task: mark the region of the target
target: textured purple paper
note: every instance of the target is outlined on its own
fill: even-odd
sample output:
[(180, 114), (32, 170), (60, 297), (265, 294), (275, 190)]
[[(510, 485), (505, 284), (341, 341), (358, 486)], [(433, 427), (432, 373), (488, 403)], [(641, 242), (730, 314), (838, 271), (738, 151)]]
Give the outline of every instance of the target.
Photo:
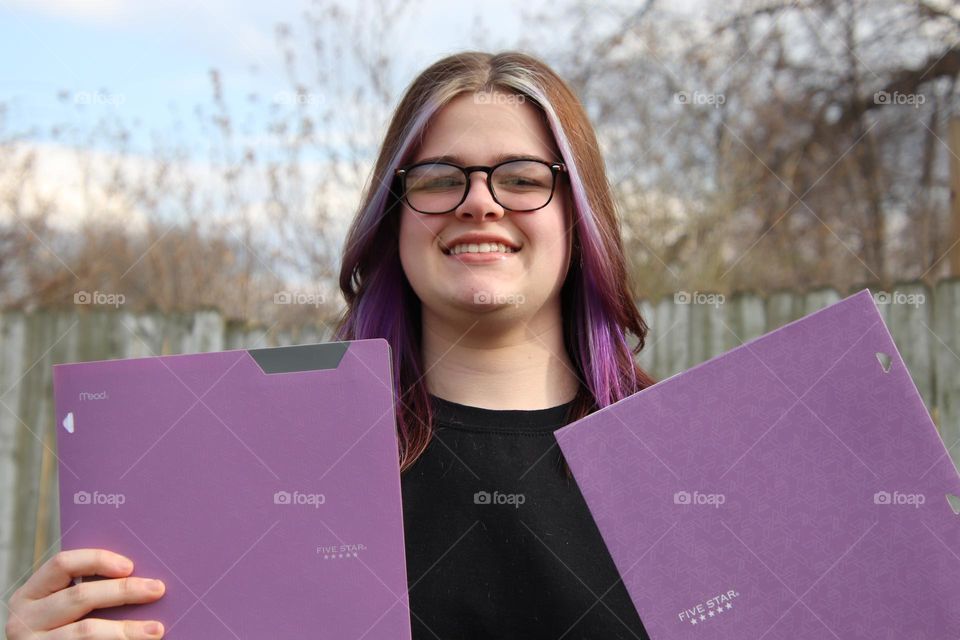
[(246, 350), (58, 365), (53, 368), (58, 436), (62, 548), (102, 547), (130, 556), (136, 564), (134, 575), (161, 578), (167, 593), (156, 603), (96, 610), (89, 615), (113, 619), (160, 619), (171, 639), (251, 639), (255, 638), (408, 639), (410, 632), (395, 419), (388, 342), (378, 339), (350, 342), (336, 369), (266, 374)]
[[(653, 640), (898, 639), (941, 640), (960, 637), (960, 521), (945, 497), (960, 494), (958, 474), (868, 290), (856, 294), (655, 385), (554, 432), (643, 622)], [(877, 352), (891, 356), (889, 372), (884, 372)]]

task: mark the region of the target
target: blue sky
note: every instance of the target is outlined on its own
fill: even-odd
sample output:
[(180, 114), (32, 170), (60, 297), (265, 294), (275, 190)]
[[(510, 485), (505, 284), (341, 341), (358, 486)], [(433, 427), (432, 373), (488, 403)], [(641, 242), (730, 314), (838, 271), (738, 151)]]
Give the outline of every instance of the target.
[(142, 118), (147, 126), (163, 127), (169, 120), (170, 104), (188, 110), (192, 104), (205, 101), (209, 93), (208, 68), (216, 66), (235, 72), (256, 57), (231, 45), (225, 34), (212, 34), (212, 25), (206, 29), (208, 38), (204, 38), (203, 28), (191, 19), (189, 10), (184, 7), (180, 23), (173, 12), (155, 12), (142, 16), (105, 10), (77, 11), (39, 3), (30, 8), (6, 2), (0, 12), (0, 53), (4, 60), (16, 60), (17, 64), (4, 64), (0, 79), (0, 96), (13, 105), (14, 121), (18, 124), (43, 124), (69, 117), (73, 109), (62, 106), (56, 95), (62, 90), (104, 97), (99, 106), (104, 112), (120, 99), (123, 116)]
[[(184, 0), (121, 2), (116, 0), (62, 1), (54, 0), (0, 0), (0, 55), (5, 62), (0, 69), (0, 101), (8, 104), (8, 131), (65, 122), (81, 124), (85, 117), (117, 115), (127, 123), (142, 122), (141, 132), (169, 130), (175, 113), (189, 126), (194, 105), (210, 105), (209, 69), (218, 68), (226, 80), (228, 102), (242, 110), (242, 103), (248, 91), (256, 89), (265, 95), (290, 88), (281, 77), (282, 63), (274, 37), (274, 25), (283, 21), (297, 24), (308, 3), (285, 0), (266, 2), (230, 2), (223, 0), (195, 3)], [(529, 8), (537, 3), (496, 0), (477, 5), (424, 0), (415, 4), (417, 14), (398, 27), (404, 49), (402, 77), (394, 79), (399, 89), (419, 69), (442, 55), (468, 46), (471, 27), (478, 11), (489, 31), (495, 31), (498, 42), (511, 43), (520, 35), (520, 7)], [(92, 103), (78, 116), (74, 102), (78, 100)], [(256, 82), (249, 71), (253, 66), (260, 70)], [(57, 99), (60, 91), (67, 92), (67, 101)], [(496, 30), (489, 25), (496, 19)]]

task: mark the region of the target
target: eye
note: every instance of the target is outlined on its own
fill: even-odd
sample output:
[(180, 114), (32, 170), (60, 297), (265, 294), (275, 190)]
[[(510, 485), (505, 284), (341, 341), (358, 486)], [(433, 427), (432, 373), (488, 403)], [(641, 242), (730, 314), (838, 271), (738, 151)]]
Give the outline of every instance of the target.
[(511, 184), (517, 186), (543, 186), (541, 183), (533, 179), (520, 176), (509, 176), (500, 180), (501, 184)]
[(445, 177), (430, 178), (422, 181), (413, 188), (431, 189), (435, 189), (451, 187), (458, 187), (463, 185), (463, 180), (452, 176), (443, 176)]
[(464, 184), (464, 176), (461, 172), (451, 167), (443, 165), (426, 165), (412, 168), (407, 176), (406, 184), (408, 191), (420, 192), (427, 191), (439, 191), (451, 189), (462, 189)]

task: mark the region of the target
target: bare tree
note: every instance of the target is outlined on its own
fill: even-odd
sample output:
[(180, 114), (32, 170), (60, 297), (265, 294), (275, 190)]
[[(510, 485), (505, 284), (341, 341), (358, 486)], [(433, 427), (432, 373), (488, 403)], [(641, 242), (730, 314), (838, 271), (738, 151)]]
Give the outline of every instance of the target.
[[(724, 291), (826, 285), (844, 289), (864, 283), (890, 284), (892, 279), (934, 278), (944, 273), (943, 255), (949, 246), (946, 123), (958, 110), (956, 81), (960, 68), (960, 24), (954, 4), (887, 0), (811, 0), (804, 2), (749, 2), (697, 6), (705, 11), (681, 13), (650, 3), (638, 9), (610, 7), (609, 30), (573, 29), (571, 37), (588, 39), (568, 47), (570, 55), (558, 54), (600, 128), (623, 209), (625, 229), (642, 295), (656, 296), (681, 288), (705, 288)], [(560, 20), (568, 22), (587, 15), (586, 4), (575, 4)], [(603, 23), (593, 11), (591, 22)]]

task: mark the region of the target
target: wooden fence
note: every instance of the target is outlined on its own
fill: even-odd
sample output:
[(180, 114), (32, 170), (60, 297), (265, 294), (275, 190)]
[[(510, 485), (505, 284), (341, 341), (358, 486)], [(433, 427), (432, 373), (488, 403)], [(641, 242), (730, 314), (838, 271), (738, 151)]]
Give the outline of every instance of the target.
[[(78, 312), (0, 312), (0, 601), (4, 602), (37, 566), (58, 550), (59, 528), (51, 365), (57, 363), (305, 343), (329, 340), (330, 332), (326, 326), (304, 327), (294, 332), (273, 332), (226, 322), (215, 312), (199, 312), (184, 316), (136, 315), (117, 310), (103, 311), (86, 308)], [(638, 304), (652, 329), (639, 360), (657, 379), (666, 378), (856, 292), (820, 290), (805, 293), (783, 292), (764, 297), (748, 294), (725, 297), (701, 292), (679, 292), (672, 298)], [(956, 464), (960, 459), (960, 419), (960, 280), (951, 278), (931, 288), (919, 283), (903, 283), (885, 292), (873, 290), (882, 314)], [(5, 621), (6, 608), (0, 605), (0, 629)]]

